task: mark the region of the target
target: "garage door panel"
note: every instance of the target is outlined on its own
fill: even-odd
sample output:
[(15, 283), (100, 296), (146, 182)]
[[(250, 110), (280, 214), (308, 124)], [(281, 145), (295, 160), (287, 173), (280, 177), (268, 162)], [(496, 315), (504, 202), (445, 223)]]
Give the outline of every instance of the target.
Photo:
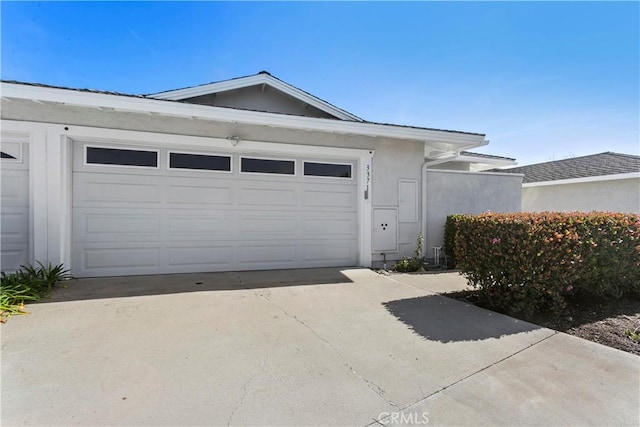
[(297, 195), (295, 189), (270, 188), (267, 186), (247, 186), (241, 185), (239, 191), (239, 205), (258, 205), (263, 206), (267, 205), (276, 206), (297, 206)]
[(230, 184), (224, 185), (190, 185), (186, 184), (168, 184), (168, 188), (166, 200), (169, 205), (174, 204), (182, 205), (186, 204), (190, 204), (198, 206), (207, 205), (215, 205), (224, 204), (231, 205), (233, 202), (233, 191)]
[[(72, 264), (73, 274), (78, 277), (139, 274), (153, 274), (356, 265), (358, 256), (357, 180), (302, 176), (300, 170), (296, 176), (261, 175), (199, 171), (169, 170), (162, 160), (158, 169), (137, 169), (134, 175), (127, 168), (109, 167), (91, 168), (77, 163), (73, 173), (73, 227)], [(166, 159), (167, 148), (159, 148), (159, 159)], [(76, 149), (76, 154), (83, 148), (80, 144)]]
[(241, 215), (239, 218), (239, 228), (241, 232), (250, 233), (249, 237), (257, 235), (273, 235), (274, 239), (290, 237), (288, 238), (297, 237), (297, 217), (292, 215), (283, 215), (279, 216), (251, 216)]
[(191, 239), (210, 239), (214, 238), (218, 239), (233, 236), (234, 222), (234, 218), (230, 216), (212, 215), (185, 215), (185, 213), (173, 212), (169, 214), (167, 222), (167, 238), (180, 240)]
[(21, 265), (25, 265), (29, 263), (29, 259), (28, 246), (23, 243), (5, 243), (3, 239), (0, 257), (0, 264), (2, 267), (2, 271), (10, 271), (17, 270)]
[(160, 267), (160, 249), (156, 246), (121, 247), (122, 245), (108, 247), (81, 247), (76, 251), (81, 259), (74, 259), (74, 266), (80, 266), (81, 271), (88, 272), (96, 272), (114, 275), (123, 274), (130, 274), (131, 271), (157, 269)]
[(14, 271), (31, 262), (30, 236), (29, 181), (29, 147), (27, 135), (8, 132), (3, 132), (0, 136), (0, 143), (2, 152), (12, 157), (0, 159), (0, 268), (6, 272)]
[(0, 201), (2, 207), (8, 206), (15, 207), (29, 207), (29, 196), (28, 171), (24, 170), (8, 170), (4, 164), (2, 170)]
[(336, 190), (305, 189), (302, 193), (302, 206), (333, 208), (353, 208), (353, 202), (355, 198), (355, 191), (349, 188), (346, 189)]
[(344, 215), (339, 216), (334, 214), (326, 217), (312, 217), (304, 216), (302, 219), (302, 229), (305, 235), (322, 236), (331, 236), (331, 238), (335, 238), (338, 236), (342, 236), (346, 238), (357, 238), (357, 232), (358, 230), (357, 223), (353, 217), (348, 215)]
[(21, 243), (28, 242), (29, 233), (28, 216), (28, 208), (18, 207), (8, 207), (2, 206), (0, 218), (0, 232), (2, 244), (15, 243)]
[(278, 263), (282, 264), (287, 263), (294, 263), (296, 259), (296, 243), (286, 244), (269, 244), (254, 242), (237, 244), (237, 255), (239, 264), (250, 265), (256, 264), (261, 266), (259, 268)]
[(73, 242), (138, 242), (142, 241), (151, 242), (158, 242), (161, 237), (161, 220), (160, 215), (152, 210), (146, 210), (142, 213), (116, 209), (106, 212), (92, 208), (75, 208), (73, 212)]
[(207, 271), (213, 268), (228, 267), (233, 266), (233, 258), (234, 248), (231, 242), (225, 245), (192, 246), (172, 247), (167, 247), (168, 257), (168, 267), (186, 267), (193, 272), (193, 267), (197, 267), (199, 271)]
[[(307, 245), (302, 245), (302, 262), (312, 262), (324, 265), (332, 264), (337, 266), (340, 265), (349, 265), (348, 262), (352, 259), (355, 254), (356, 248), (355, 241), (350, 244), (346, 243), (337, 245), (332, 243)], [(345, 262), (348, 264), (339, 264)]]
[(158, 215), (112, 215), (80, 214), (81, 219), (80, 223), (84, 222), (84, 232), (86, 235), (107, 234), (143, 234), (158, 237), (160, 229), (160, 220)]
[(73, 179), (73, 196), (74, 206), (100, 206), (111, 207), (126, 206), (157, 205), (161, 204), (161, 183), (157, 178), (146, 176), (134, 176), (106, 174), (84, 174), (76, 173)]

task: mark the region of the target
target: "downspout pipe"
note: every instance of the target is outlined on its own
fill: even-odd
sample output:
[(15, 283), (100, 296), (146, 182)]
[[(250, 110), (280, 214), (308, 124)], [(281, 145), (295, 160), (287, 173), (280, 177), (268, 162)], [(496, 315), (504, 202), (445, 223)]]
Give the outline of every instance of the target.
[(422, 187), (421, 208), (421, 219), (422, 217), (421, 232), (425, 243), (423, 246), (423, 250), (422, 257), (426, 256), (427, 228), (428, 219), (427, 216), (427, 169), (431, 166), (451, 161), (456, 159), (460, 156), (458, 152), (451, 152), (453, 153), (448, 153), (443, 157), (432, 160), (425, 160), (421, 168)]

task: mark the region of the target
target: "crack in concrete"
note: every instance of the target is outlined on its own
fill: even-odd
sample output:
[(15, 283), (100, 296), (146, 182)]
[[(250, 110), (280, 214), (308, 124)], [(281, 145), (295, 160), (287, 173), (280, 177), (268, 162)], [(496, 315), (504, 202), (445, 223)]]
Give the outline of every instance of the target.
[[(553, 333), (499, 360), (476, 371), (448, 385), (443, 387), (420, 399), (400, 409), (400, 410), (404, 410), (437, 394), (457, 384), (494, 366), (505, 361), (518, 354), (529, 349), (558, 334), (559, 332), (551, 329)], [(399, 284), (405, 285), (427, 293), (441, 296), (446, 298), (450, 298), (445, 293), (427, 290), (421, 288), (410, 283), (404, 282), (388, 276), (384, 276)]]
[[(235, 414), (242, 405), (248, 393), (248, 388), (251, 383), (260, 375), (265, 373), (266, 367), (266, 362), (263, 358), (262, 365), (262, 371), (257, 373), (253, 375), (243, 384), (242, 388), (242, 393), (239, 400), (238, 404), (233, 408), (228, 418), (227, 427), (231, 425), (233, 418)], [(245, 284), (240, 275), (236, 272), (236, 276), (238, 280), (240, 285), (246, 289), (249, 289)]]
[(233, 408), (228, 418), (227, 427), (231, 425), (233, 418), (238, 409), (241, 407), (248, 393), (248, 388), (251, 383), (260, 375), (264, 374), (266, 370), (266, 363), (263, 359), (262, 367), (262, 371), (257, 373), (252, 376), (243, 384), (242, 389), (242, 393), (239, 400), (238, 404)]
[(356, 371), (349, 363), (344, 355), (330, 342), (323, 337), (303, 321), (296, 316), (289, 313), (279, 305), (261, 293), (256, 292), (257, 295), (276, 307), (285, 315), (299, 323), (334, 351), (342, 361), (343, 365), (353, 374), (367, 385), (367, 387), (379, 396), (390, 405), (395, 408), (399, 408), (397, 404), (387, 398), (385, 390), (379, 385), (365, 378)]
[(232, 410), (228, 418), (227, 426), (230, 426), (232, 421), (233, 417), (237, 411), (242, 405), (245, 399), (248, 392), (248, 386), (258, 375), (259, 374), (255, 374), (244, 383), (242, 387), (242, 393), (240, 397), (240, 399), (237, 405)]
[(507, 360), (529, 349), (558, 334), (558, 331), (553, 331), (553, 333), (507, 356), (476, 371), (471, 373), (464, 377), (457, 380), (450, 384), (445, 386), (440, 389), (435, 391), (424, 397), (400, 409), (401, 412), (415, 405), (428, 399), (433, 396), (462, 382), (482, 372)]

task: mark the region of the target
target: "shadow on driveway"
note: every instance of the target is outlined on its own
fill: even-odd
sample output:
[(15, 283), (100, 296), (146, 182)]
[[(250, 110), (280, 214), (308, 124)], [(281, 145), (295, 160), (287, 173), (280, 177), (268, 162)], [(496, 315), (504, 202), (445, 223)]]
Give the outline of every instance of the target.
[(481, 340), (536, 330), (541, 327), (504, 315), (486, 310), (445, 297), (436, 295), (391, 301), (382, 304), (390, 313), (416, 333), (426, 339), (443, 343)]
[(342, 272), (353, 268), (344, 267), (342, 268), (320, 268), (254, 271), (207, 273), (179, 274), (164, 275), (108, 277), (75, 279), (60, 283), (52, 292), (49, 298), (39, 301), (41, 303), (127, 297), (195, 292), (239, 290), (294, 286), (351, 283), (353, 282)]

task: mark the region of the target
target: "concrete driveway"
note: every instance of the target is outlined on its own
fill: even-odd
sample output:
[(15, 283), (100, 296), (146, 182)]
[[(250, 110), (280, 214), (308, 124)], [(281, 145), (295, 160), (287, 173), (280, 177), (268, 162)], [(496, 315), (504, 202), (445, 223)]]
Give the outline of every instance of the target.
[(463, 279), (455, 273), (383, 276), (365, 269), (315, 269), (300, 270), (72, 280), (46, 303), (29, 305), (30, 315), (14, 317), (2, 326), (2, 425), (474, 425), (639, 425), (640, 361), (639, 357), (497, 314), (440, 296), (438, 292), (465, 287)]

